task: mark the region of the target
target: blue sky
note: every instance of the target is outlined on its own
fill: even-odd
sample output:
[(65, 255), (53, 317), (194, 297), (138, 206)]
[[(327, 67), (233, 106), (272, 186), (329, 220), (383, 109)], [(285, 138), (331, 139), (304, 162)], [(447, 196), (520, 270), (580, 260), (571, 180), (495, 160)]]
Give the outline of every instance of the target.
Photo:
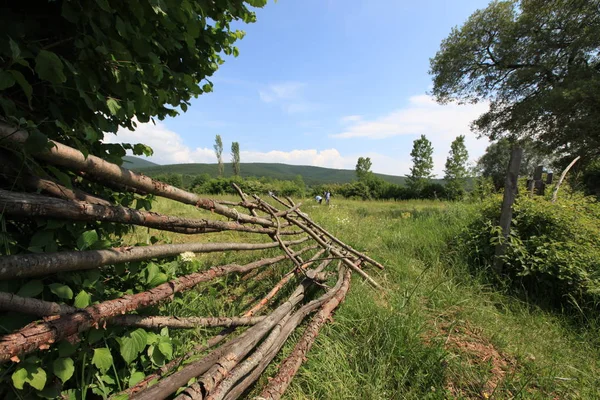
[(469, 123), (486, 109), (486, 104), (462, 106), (439, 106), (426, 94), (431, 87), (431, 78), (428, 74), (429, 62), (452, 27), (462, 24), (472, 12), (487, 5), (488, 0), (427, 0), (415, 1), (393, 0), (279, 0), (276, 4), (271, 0), (265, 8), (257, 10), (257, 23), (239, 26), (248, 34), (237, 44), (241, 54), (237, 58), (229, 57), (213, 77), (214, 92), (195, 99), (187, 113), (152, 125), (143, 123), (136, 132), (119, 131), (118, 141), (145, 142), (154, 148), (155, 154), (150, 160), (163, 164), (189, 162), (216, 162), (212, 147), (216, 134), (221, 134), (227, 152), (232, 141), (240, 142), (242, 162), (276, 162), (353, 169), (359, 156), (371, 156), (374, 172), (403, 175), (409, 172), (412, 141), (423, 133), (433, 142), (435, 170), (439, 177), (452, 140), (459, 134), (465, 134), (472, 161), (480, 156), (487, 145), (487, 139), (478, 140), (468, 129)]

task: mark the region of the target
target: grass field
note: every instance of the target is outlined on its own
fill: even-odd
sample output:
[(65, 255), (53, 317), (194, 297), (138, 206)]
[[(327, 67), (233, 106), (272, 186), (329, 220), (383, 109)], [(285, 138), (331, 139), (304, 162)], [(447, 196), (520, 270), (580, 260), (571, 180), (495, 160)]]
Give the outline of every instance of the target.
[[(333, 322), (325, 327), (285, 396), (289, 399), (411, 399), (478, 398), (587, 399), (600, 398), (600, 342), (596, 322), (589, 321), (583, 326), (556, 312), (544, 311), (498, 291), (470, 272), (465, 262), (465, 250), (451, 243), (471, 219), (474, 209), (471, 205), (421, 201), (393, 202), (366, 202), (337, 200), (329, 207), (306, 200), (303, 210), (345, 242), (377, 259), (387, 267), (385, 271), (369, 269), (369, 273), (386, 288), (385, 293), (378, 293), (355, 275), (347, 299), (336, 313)], [(228, 277), (199, 287), (164, 307), (162, 312), (180, 316), (237, 315), (291, 267), (273, 268), (273, 273), (257, 282)], [(202, 330), (179, 333), (179, 353), (210, 337), (216, 330)], [(256, 253), (226, 253), (201, 256), (207, 266), (234, 260), (240, 262), (256, 259)], [(171, 214), (193, 216), (203, 212), (165, 200), (158, 200), (154, 210)], [(198, 240), (198, 236), (162, 234), (161, 239), (176, 242)], [(226, 241), (240, 235), (228, 233), (200, 236), (201, 240)], [(128, 239), (134, 241), (147, 241), (148, 231), (143, 228)], [(284, 348), (284, 354), (290, 350), (301, 329)], [(267, 369), (267, 375), (273, 375), (277, 365), (276, 361)], [(247, 395), (250, 399), (259, 388)], [(249, 235), (245, 240), (257, 240)], [(265, 382), (264, 376), (257, 386)]]

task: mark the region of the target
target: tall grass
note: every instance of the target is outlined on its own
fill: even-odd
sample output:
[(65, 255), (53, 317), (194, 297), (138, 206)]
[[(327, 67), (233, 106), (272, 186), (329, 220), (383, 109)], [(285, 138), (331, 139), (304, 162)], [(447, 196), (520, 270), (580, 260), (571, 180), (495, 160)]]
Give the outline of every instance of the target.
[[(325, 326), (286, 395), (290, 399), (395, 399), (494, 398), (597, 398), (600, 391), (600, 352), (593, 323), (575, 328), (564, 316), (542, 310), (498, 291), (470, 272), (466, 264), (465, 250), (449, 245), (473, 217), (474, 210), (471, 206), (430, 201), (385, 202), (333, 201), (331, 206), (313, 204), (308, 199), (302, 209), (342, 240), (374, 257), (387, 266), (385, 271), (368, 270), (387, 290), (379, 294), (355, 275), (347, 299), (335, 314), (333, 323)], [(291, 266), (277, 266), (273, 275), (258, 282), (241, 282), (238, 277), (227, 277), (185, 294), (162, 310), (175, 315), (236, 315), (254, 300), (252, 295), (273, 285)], [(214, 330), (179, 333), (180, 352), (189, 347), (191, 342), (206, 340)], [(245, 254), (215, 254), (203, 256), (207, 266), (235, 256), (240, 262), (256, 256)], [(470, 349), (479, 346), (494, 354), (490, 359)], [(203, 240), (227, 240), (227, 234), (217, 234)], [(166, 239), (176, 241), (192, 239), (169, 234)], [(166, 212), (167, 203), (160, 201), (156, 210)], [(266, 371), (272, 375), (278, 366), (276, 361)], [(249, 397), (257, 393), (266, 378), (262, 379)], [(284, 347), (284, 355), (292, 349), (293, 340)], [(497, 356), (505, 363), (498, 373)]]

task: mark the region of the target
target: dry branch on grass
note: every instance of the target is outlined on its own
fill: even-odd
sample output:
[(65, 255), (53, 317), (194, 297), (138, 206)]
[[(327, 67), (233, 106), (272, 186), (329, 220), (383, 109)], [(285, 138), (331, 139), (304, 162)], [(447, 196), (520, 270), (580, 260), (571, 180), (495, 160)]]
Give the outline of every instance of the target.
[[(92, 204), (80, 201), (59, 199), (35, 194), (18, 193), (0, 189), (0, 206), (4, 211), (5, 215), (16, 217), (39, 217), (80, 221), (106, 221), (147, 227), (184, 234), (195, 234), (226, 231), (234, 231), (264, 234), (272, 234), (276, 231), (270, 228), (248, 226), (236, 222), (186, 218), (168, 216), (153, 212), (137, 210), (121, 206), (108, 206), (97, 204)], [(296, 234), (288, 232), (281, 232), (281, 234)]]
[[(275, 226), (273, 222), (266, 219), (236, 212), (235, 210), (217, 203), (213, 200), (203, 198), (197, 195), (131, 171), (92, 155), (86, 156), (76, 149), (54, 141), (49, 141), (53, 146), (35, 155), (36, 157), (71, 170), (85, 172), (89, 180), (99, 176), (104, 181), (108, 181), (140, 190), (147, 193), (171, 199), (186, 204), (190, 204), (216, 213), (243, 223), (257, 224), (267, 227)], [(23, 145), (29, 136), (27, 132), (15, 129), (7, 124), (0, 122), (0, 139), (10, 142), (16, 145)]]
[[(130, 171), (91, 155), (86, 157), (77, 150), (53, 141), (52, 147), (34, 155), (39, 159), (71, 170), (84, 178), (119, 190), (160, 196), (217, 213), (234, 221), (176, 217), (119, 206), (74, 188), (70, 189), (49, 179), (14, 172), (0, 152), (0, 174), (9, 180), (20, 176), (22, 185), (28, 190), (46, 193), (54, 197), (0, 190), (0, 206), (5, 216), (16, 218), (36, 217), (80, 221), (103, 221), (142, 226), (186, 234), (231, 231), (268, 235), (273, 243), (189, 243), (36, 254), (20, 254), (0, 258), (0, 279), (7, 279), (38, 276), (172, 256), (185, 252), (206, 253), (220, 251), (262, 250), (279, 247), (284, 255), (259, 260), (243, 265), (229, 264), (182, 276), (147, 291), (106, 301), (81, 309), (33, 298), (27, 298), (0, 292), (0, 309), (19, 312), (45, 318), (0, 338), (0, 364), (9, 360), (17, 361), (19, 356), (41, 349), (46, 349), (63, 338), (77, 339), (79, 333), (107, 323), (127, 327), (186, 329), (200, 327), (227, 327), (203, 345), (196, 345), (193, 350), (171, 361), (136, 385), (121, 392), (133, 399), (162, 399), (187, 386), (175, 399), (181, 400), (196, 399), (231, 400), (239, 397), (254, 383), (278, 353), (290, 335), (310, 313), (317, 312), (295, 349), (282, 365), (279, 374), (262, 392), (266, 398), (279, 398), (296, 372), (322, 326), (347, 293), (352, 270), (377, 288), (381, 288), (359, 265), (366, 262), (383, 269), (381, 264), (347, 245), (321, 227), (300, 210), (301, 205), (288, 198), (288, 203), (273, 196), (285, 208), (279, 209), (255, 196), (253, 202), (236, 184), (232, 185), (241, 198), (240, 202), (210, 200)], [(258, 302), (239, 317), (194, 317), (123, 315), (170, 299), (176, 293), (188, 290), (201, 283), (232, 273), (247, 273), (243, 279), (263, 280), (259, 268), (288, 260), (295, 266), (264, 294), (257, 294)], [(293, 277), (299, 275), (305, 277), (287, 300), (273, 305), (270, 312), (257, 316)], [(0, 123), (0, 139), (15, 146), (23, 145), (28, 134)], [(334, 269), (339, 276), (333, 288), (323, 285), (332, 273), (328, 268), (333, 260), (340, 260)], [(326, 292), (316, 299), (307, 299), (307, 288), (312, 285)], [(309, 235), (299, 240), (283, 241), (280, 236), (302, 234)], [(225, 342), (239, 326), (248, 326), (245, 331)], [(306, 262), (299, 255), (318, 249)], [(314, 242), (298, 250), (290, 247), (310, 241)], [(211, 352), (197, 359), (205, 350), (215, 347)], [(234, 207), (244, 207), (248, 213), (238, 211)], [(198, 379), (188, 387), (191, 378)]]
[[(155, 304), (166, 299), (179, 292), (190, 289), (200, 283), (205, 282), (230, 273), (240, 273), (285, 260), (287, 256), (278, 256), (257, 261), (244, 265), (232, 264), (214, 267), (206, 271), (186, 275), (160, 285), (148, 291), (126, 296), (94, 305), (51, 321), (29, 325), (12, 334), (6, 335), (0, 338), (0, 363), (5, 362), (16, 356), (29, 353), (37, 349), (45, 349), (60, 340), (97, 326), (107, 319), (112, 317)], [(315, 248), (317, 246), (309, 246), (296, 253), (301, 253)]]
[[(25, 277), (41, 276), (59, 272), (93, 269), (108, 265), (146, 260), (156, 258), (175, 256), (185, 252), (202, 253), (233, 251), (240, 251), (263, 250), (278, 247), (278, 243), (188, 243), (184, 244), (172, 244), (115, 248), (103, 250), (69, 251), (51, 253), (23, 254), (0, 257), (0, 279), (7, 279)], [(304, 238), (293, 241), (285, 242), (287, 246), (293, 246), (306, 242), (309, 238)]]

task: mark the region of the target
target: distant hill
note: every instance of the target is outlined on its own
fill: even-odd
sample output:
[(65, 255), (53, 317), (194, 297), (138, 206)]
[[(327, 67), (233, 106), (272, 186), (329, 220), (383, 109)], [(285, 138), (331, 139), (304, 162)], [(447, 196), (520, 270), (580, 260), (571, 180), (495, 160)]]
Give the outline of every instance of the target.
[[(241, 173), (242, 177), (268, 177), (283, 180), (292, 180), (298, 175), (302, 176), (306, 184), (310, 185), (334, 183), (345, 183), (353, 181), (356, 178), (354, 170), (335, 169), (311, 166), (302, 166), (273, 163), (241, 163)], [(190, 164), (154, 165), (136, 165), (128, 167), (149, 176), (155, 176), (160, 174), (173, 173), (188, 175), (198, 175), (206, 173), (212, 177), (216, 177), (218, 172), (217, 168), (217, 164), (205, 164), (194, 163)], [(381, 174), (374, 174), (391, 183), (402, 184), (406, 181), (404, 177)], [(225, 176), (233, 176), (233, 171), (230, 163), (225, 163)], [(135, 157), (126, 157), (130, 159)], [(148, 161), (140, 160), (146, 163)]]
[(139, 157), (131, 156), (126, 156), (124, 157), (123, 158), (123, 167), (128, 169), (137, 170), (138, 168), (155, 167), (160, 165)]

